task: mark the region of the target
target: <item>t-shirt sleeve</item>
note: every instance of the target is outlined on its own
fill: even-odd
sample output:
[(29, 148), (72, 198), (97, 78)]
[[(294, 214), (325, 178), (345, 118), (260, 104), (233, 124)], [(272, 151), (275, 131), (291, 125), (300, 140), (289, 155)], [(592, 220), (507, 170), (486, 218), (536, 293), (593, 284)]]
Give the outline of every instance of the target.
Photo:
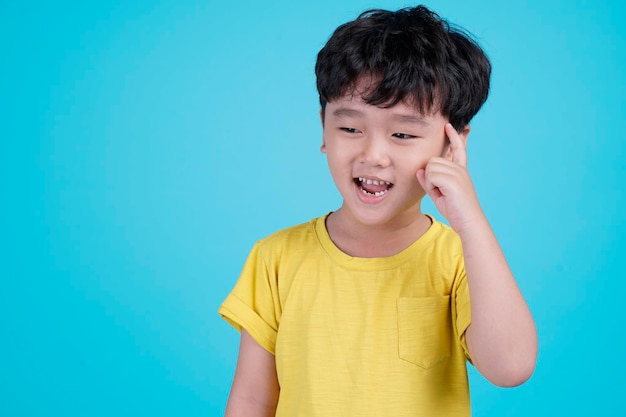
[(458, 266), (454, 287), (452, 305), (452, 311), (456, 334), (458, 342), (461, 344), (467, 358), (471, 363), (471, 359), (466, 341), (465, 333), (471, 322), (471, 307), (469, 291), (464, 264), (461, 256)]
[(243, 328), (265, 349), (275, 355), (275, 345), (278, 326), (278, 305), (276, 278), (269, 269), (258, 242), (252, 250), (245, 264), (241, 274), (235, 286), (219, 308), (218, 313), (239, 332)]

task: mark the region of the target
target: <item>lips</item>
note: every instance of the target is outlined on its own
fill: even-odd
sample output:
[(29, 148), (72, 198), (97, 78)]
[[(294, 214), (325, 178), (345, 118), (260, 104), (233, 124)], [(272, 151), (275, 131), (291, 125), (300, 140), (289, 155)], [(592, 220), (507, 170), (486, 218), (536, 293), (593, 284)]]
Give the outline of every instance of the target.
[(390, 191), (393, 187), (392, 183), (388, 181), (377, 179), (372, 179), (361, 177), (354, 179), (355, 184), (359, 187), (362, 193), (369, 196), (373, 196), (378, 197), (384, 195)]

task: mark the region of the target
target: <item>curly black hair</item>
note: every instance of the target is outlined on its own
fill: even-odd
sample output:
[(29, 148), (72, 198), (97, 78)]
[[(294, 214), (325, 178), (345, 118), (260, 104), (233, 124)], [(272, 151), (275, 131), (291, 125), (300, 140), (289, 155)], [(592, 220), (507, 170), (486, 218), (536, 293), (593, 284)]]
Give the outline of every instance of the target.
[[(318, 91), (323, 114), (327, 103), (348, 94), (360, 94), (368, 104), (384, 107), (391, 107), (402, 101), (410, 102), (422, 113), (440, 111), (459, 132), (467, 125), (485, 102), (489, 92), (491, 65), (485, 53), (473, 38), (464, 30), (453, 26), (423, 5), (412, 8), (405, 8), (394, 12), (380, 9), (369, 10), (359, 15), (357, 19), (339, 26), (318, 54), (315, 69)], [(356, 91), (357, 83), (369, 77), (370, 84), (366, 91)]]

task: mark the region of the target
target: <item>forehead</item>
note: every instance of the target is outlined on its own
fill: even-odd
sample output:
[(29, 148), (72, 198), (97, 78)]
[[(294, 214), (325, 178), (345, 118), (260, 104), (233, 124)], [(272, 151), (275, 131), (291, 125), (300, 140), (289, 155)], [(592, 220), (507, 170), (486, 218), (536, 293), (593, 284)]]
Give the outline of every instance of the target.
[(407, 108), (412, 108), (414, 112), (422, 116), (434, 116), (441, 112), (441, 103), (438, 91), (428, 91), (428, 87), (424, 86), (423, 90), (419, 91), (414, 91), (403, 86), (393, 87), (385, 84), (385, 80), (380, 76), (373, 74), (362, 74), (355, 81), (345, 85), (342, 94), (338, 97), (330, 98), (329, 101), (338, 102), (340, 101), (361, 102), (382, 108), (390, 108), (399, 106)]

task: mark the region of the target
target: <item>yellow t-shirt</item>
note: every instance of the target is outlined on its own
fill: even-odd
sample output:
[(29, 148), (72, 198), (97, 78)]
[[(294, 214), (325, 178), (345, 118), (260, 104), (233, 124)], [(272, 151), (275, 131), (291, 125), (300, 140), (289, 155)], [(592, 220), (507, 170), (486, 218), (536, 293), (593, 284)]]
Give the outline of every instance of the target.
[(261, 346), (275, 355), (280, 392), (276, 416), (292, 417), (301, 416), (395, 416), (470, 416), (470, 410), (466, 363), (468, 357), (464, 334), (470, 323), (470, 305), (460, 239), (450, 228), (434, 220), (428, 231), (409, 247), (395, 256), (383, 258), (355, 258), (342, 252), (332, 243), (325, 226), (325, 216), (308, 223), (283, 230), (260, 241), (255, 245), (233, 290), (220, 307), (219, 313), (239, 331), (243, 326)]

